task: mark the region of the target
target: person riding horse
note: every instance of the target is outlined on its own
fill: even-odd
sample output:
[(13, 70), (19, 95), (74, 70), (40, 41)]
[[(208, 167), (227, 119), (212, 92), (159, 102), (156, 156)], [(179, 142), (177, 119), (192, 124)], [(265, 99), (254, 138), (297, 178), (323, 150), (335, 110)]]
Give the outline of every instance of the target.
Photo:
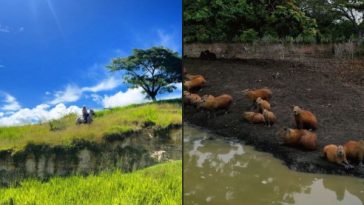
[(82, 123), (86, 124), (90, 124), (92, 123), (94, 114), (95, 114), (93, 110), (91, 108), (89, 112), (87, 112), (87, 108), (84, 106), (83, 105), (82, 112), (82, 117), (77, 118), (76, 123), (77, 124), (82, 124)]
[(87, 123), (87, 120), (89, 116), (89, 112), (88, 114), (87, 109), (85, 106), (82, 108), (82, 111), (83, 123)]

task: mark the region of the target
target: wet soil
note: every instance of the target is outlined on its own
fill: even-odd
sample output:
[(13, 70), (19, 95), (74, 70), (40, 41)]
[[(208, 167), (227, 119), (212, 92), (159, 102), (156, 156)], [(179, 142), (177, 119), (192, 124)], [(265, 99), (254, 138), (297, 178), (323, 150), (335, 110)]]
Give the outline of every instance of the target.
[[(325, 161), (320, 150), (327, 144), (343, 144), (349, 140), (356, 140), (364, 138), (364, 103), (364, 60), (307, 59), (295, 60), (264, 60), (260, 59), (238, 60), (216, 60), (184, 59), (184, 66), (190, 74), (203, 74), (208, 82), (205, 87), (194, 92), (201, 95), (206, 94), (218, 95), (225, 94), (231, 95), (234, 100), (228, 113), (219, 113), (215, 116), (191, 106), (184, 106), (184, 120), (188, 122), (208, 129), (225, 137), (237, 137), (261, 151), (271, 152), (275, 157), (283, 160), (289, 168), (299, 171), (315, 173), (350, 175), (364, 177), (364, 167), (360, 167), (354, 162), (355, 168), (347, 170), (340, 166)], [(294, 127), (294, 120), (292, 110), (292, 105), (298, 105), (314, 113), (318, 119), (319, 127), (317, 131), (318, 139), (318, 149), (314, 151), (306, 151), (299, 148), (283, 145), (275, 133), (284, 127)], [(276, 124), (272, 127), (250, 124), (242, 120), (242, 113), (249, 110), (251, 102), (245, 98), (241, 91), (247, 88), (260, 88), (267, 87), (272, 88), (273, 94), (271, 101), (272, 110), (278, 118)]]

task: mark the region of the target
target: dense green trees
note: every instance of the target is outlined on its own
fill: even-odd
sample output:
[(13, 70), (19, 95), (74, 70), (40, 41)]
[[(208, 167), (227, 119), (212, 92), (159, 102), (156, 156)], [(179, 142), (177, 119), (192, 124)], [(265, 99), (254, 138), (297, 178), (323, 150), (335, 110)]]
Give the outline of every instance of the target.
[(321, 37), (327, 41), (336, 42), (341, 42), (351, 40), (357, 40), (361, 41), (363, 37), (364, 25), (363, 19), (364, 11), (364, 0), (304, 0), (299, 3), (300, 8), (310, 17), (316, 19), (318, 25), (320, 38)]
[(363, 35), (363, 26), (364, 0), (256, 0), (183, 0), (184, 10), (183, 16), (184, 18), (184, 42), (252, 42), (259, 39), (268, 42), (281, 41), (314, 42), (337, 42), (361, 39)]

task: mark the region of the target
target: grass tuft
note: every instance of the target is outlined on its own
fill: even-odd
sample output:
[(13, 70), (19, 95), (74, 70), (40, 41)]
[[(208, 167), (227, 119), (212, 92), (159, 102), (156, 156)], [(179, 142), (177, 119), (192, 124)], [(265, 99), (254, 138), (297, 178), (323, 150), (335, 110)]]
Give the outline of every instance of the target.
[(152, 205), (156, 204), (167, 205), (177, 205), (182, 204), (182, 161), (175, 161), (157, 165), (131, 173), (124, 174), (119, 171), (115, 171), (110, 173), (106, 172), (95, 176), (81, 177), (83, 176), (75, 176), (64, 178), (56, 177), (45, 183), (40, 182), (36, 180), (24, 180), (19, 187), (13, 188), (6, 188), (0, 189), (0, 204), (40, 204), (44, 205), (71, 204), (89, 205), (100, 204), (126, 204), (135, 205), (139, 204)]

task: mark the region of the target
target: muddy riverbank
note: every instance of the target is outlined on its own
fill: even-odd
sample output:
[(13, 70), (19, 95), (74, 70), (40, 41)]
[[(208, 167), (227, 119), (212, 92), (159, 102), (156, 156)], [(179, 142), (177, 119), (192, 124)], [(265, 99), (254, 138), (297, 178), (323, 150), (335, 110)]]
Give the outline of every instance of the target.
[[(364, 78), (364, 61), (360, 60), (342, 61), (331, 59), (306, 59), (302, 61), (276, 60), (214, 60), (210, 61), (197, 59), (184, 59), (184, 66), (189, 73), (205, 75), (207, 82), (206, 87), (195, 92), (201, 95), (206, 94), (219, 95), (224, 93), (232, 95), (234, 100), (229, 113), (209, 118), (206, 112), (202, 112), (191, 106), (184, 106), (184, 120), (196, 125), (206, 128), (220, 135), (227, 137), (237, 137), (259, 150), (272, 153), (276, 157), (282, 159), (290, 169), (307, 172), (349, 175), (364, 177), (364, 168), (356, 166), (353, 170), (346, 170), (342, 167), (327, 162), (323, 159), (320, 151), (325, 144), (342, 144), (349, 140), (355, 140), (364, 138), (364, 130), (362, 125), (364, 105)], [(317, 131), (318, 139), (318, 150), (310, 152), (288, 146), (282, 145), (276, 136), (276, 132), (284, 126), (293, 127), (293, 118), (291, 105), (299, 105), (315, 113), (318, 119), (319, 127)], [(268, 86), (273, 90), (273, 97), (271, 101), (272, 109), (277, 115), (278, 121), (273, 127), (269, 128), (259, 125), (254, 125), (244, 122), (241, 118), (243, 112), (248, 110), (251, 104), (243, 95), (241, 91), (247, 88), (256, 88)]]

